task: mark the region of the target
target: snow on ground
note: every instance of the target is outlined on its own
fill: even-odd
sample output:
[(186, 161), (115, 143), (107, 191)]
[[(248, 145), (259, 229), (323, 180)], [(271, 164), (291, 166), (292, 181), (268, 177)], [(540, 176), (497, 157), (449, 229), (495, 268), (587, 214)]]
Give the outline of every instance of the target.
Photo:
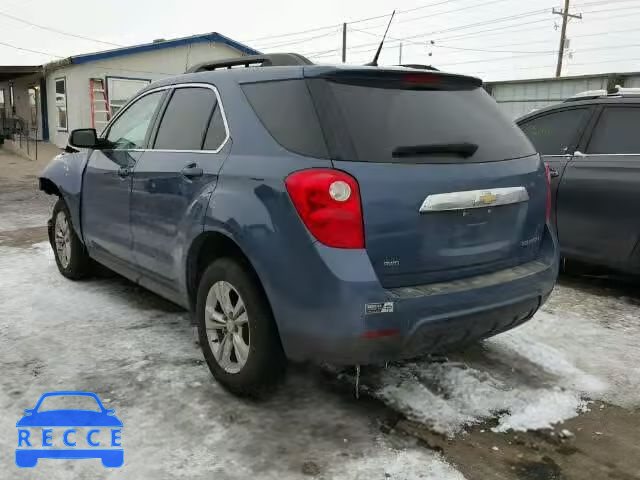
[[(50, 209), (44, 208), (42, 204), (48, 205), (54, 197), (46, 197), (43, 193), (33, 190), (17, 189), (19, 190), (9, 189), (3, 185), (0, 178), (0, 232), (32, 227), (46, 226), (50, 215)], [(42, 200), (44, 195), (46, 200)]]
[[(464, 477), (435, 453), (404, 439), (380, 434), (376, 417), (359, 403), (337, 394), (311, 372), (294, 370), (275, 398), (259, 403), (240, 400), (225, 392), (212, 378), (193, 339), (186, 312), (117, 277), (76, 282), (68, 281), (57, 272), (49, 246), (45, 243), (23, 249), (0, 247), (0, 429), (0, 462), (13, 478), (147, 478), (298, 479), (314, 473), (322, 479), (460, 480)], [(15, 424), (26, 408), (32, 408), (42, 393), (57, 390), (94, 391), (123, 422), (122, 439), (126, 464), (120, 469), (104, 469), (98, 460), (41, 460), (35, 469), (14, 468)]]
[(590, 400), (598, 399), (629, 408), (640, 406), (640, 311), (637, 299), (621, 296), (614, 291), (588, 291), (570, 286), (558, 285), (549, 301), (531, 321), (521, 327), (493, 338), (461, 354), (450, 356), (448, 363), (432, 363), (426, 360), (397, 364), (366, 374), (363, 383), (380, 399), (411, 418), (431, 426), (434, 430), (452, 436), (470, 425), (497, 419), (496, 431), (541, 429), (573, 417), (588, 407)]

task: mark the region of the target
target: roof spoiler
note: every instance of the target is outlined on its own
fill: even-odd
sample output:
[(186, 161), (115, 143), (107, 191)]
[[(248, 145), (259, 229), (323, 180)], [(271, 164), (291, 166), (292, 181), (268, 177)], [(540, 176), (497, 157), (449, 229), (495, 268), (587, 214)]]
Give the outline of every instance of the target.
[(191, 73), (208, 71), (212, 71), (220, 69), (230, 69), (236, 67), (259, 67), (309, 65), (314, 64), (309, 59), (299, 54), (293, 53), (274, 53), (270, 54), (252, 55), (232, 58), (222, 59), (218, 61), (210, 61), (195, 65), (186, 70), (186, 73)]

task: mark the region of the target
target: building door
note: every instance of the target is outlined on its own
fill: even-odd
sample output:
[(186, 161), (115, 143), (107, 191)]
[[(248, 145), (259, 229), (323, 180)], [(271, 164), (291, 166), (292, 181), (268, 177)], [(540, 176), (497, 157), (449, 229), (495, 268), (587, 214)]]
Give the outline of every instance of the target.
[(40, 121), (41, 117), (39, 109), (40, 109), (40, 86), (35, 85), (28, 87), (29, 111), (29, 117), (27, 120), (28, 124), (29, 138), (41, 139), (41, 126)]

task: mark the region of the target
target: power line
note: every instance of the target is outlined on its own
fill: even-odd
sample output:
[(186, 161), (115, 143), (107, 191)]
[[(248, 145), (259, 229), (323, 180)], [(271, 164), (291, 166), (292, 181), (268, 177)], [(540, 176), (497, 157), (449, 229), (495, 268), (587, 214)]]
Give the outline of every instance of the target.
[[(553, 53), (553, 51), (547, 52), (527, 54), (512, 56), (489, 58), (485, 58), (474, 60), (439, 64), (442, 66), (463, 65), (475, 63), (485, 62), (506, 60), (510, 60), (516, 58), (521, 58), (534, 56), (538, 56), (544, 54)], [(613, 49), (618, 49), (621, 47), (636, 47), (640, 46), (640, 42), (636, 44), (619, 44), (610, 46), (589, 48), (580, 50), (579, 53), (590, 51), (604, 50)]]
[[(305, 34), (332, 28), (337, 28), (343, 26), (340, 24), (333, 24), (320, 27), (293, 32), (289, 32), (281, 34), (271, 35), (242, 40), (246, 43), (257, 41)], [(423, 9), (456, 2), (464, 0), (442, 0), (440, 1), (423, 5), (409, 9), (396, 11), (396, 15), (401, 15)], [(346, 22), (348, 25), (365, 22), (376, 19), (383, 18), (388, 18), (389, 13), (352, 20)], [(493, 0), (491, 3), (499, 1), (507, 1), (505, 0)]]
[(34, 23), (12, 15), (2, 11), (0, 11), (0, 15), (2, 15), (15, 21), (34, 27), (44, 30), (53, 32), (59, 34), (81, 39), (95, 42), (109, 45), (118, 47), (122, 47), (124, 45), (117, 44), (96, 39), (80, 35), (67, 32), (50, 27)]
[[(613, 35), (622, 33), (635, 32), (640, 32), (640, 27), (634, 27), (634, 28), (622, 30), (616, 30), (613, 34), (611, 31), (597, 32), (587, 34), (575, 35), (570, 36), (572, 39), (596, 36), (609, 35)], [(555, 39), (546, 39), (534, 41), (513, 43), (492, 45), (488, 45), (487, 48), (496, 47), (501, 47), (518, 46), (535, 44), (544, 43), (548, 43)], [(438, 42), (433, 46), (438, 47), (451, 48), (463, 50), (468, 50), (468, 49), (459, 47), (455, 47), (447, 45), (444, 45)], [(484, 51), (493, 52), (497, 52), (497, 50), (482, 50)]]
[(58, 55), (52, 53), (35, 50), (10, 44), (4, 42), (0, 42), (0, 46), (1, 45), (15, 49), (32, 53), (40, 54), (60, 58), (65, 58), (65, 57)]
[[(405, 10), (396, 11), (396, 15), (400, 15), (415, 11), (422, 9), (436, 6), (455, 2), (461, 0), (445, 0), (439, 2), (425, 5)], [(389, 14), (385, 14), (347, 22), (347, 24), (351, 24), (360, 23), (368, 21), (375, 19), (384, 18), (388, 18)]]
[[(539, 10), (540, 9), (531, 11), (499, 18), (492, 19), (480, 22), (454, 27), (432, 32), (397, 38), (393, 41), (405, 41), (417, 38), (429, 37), (435, 34), (461, 30), (489, 24), (493, 24), (516, 19), (524, 18), (528, 16), (532, 16), (547, 12), (547, 9)], [(328, 53), (338, 50), (336, 49), (307, 53), (304, 54), (314, 56), (314, 54)], [(351, 47), (354, 48), (374, 45), (378, 45), (379, 42), (370, 42)], [(502, 28), (510, 27), (508, 25)]]
[[(514, 67), (495, 69), (491, 69), (491, 71), (475, 71), (470, 74), (474, 75), (506, 71), (517, 70), (527, 70), (547, 68), (551, 68), (555, 67), (555, 64), (546, 64), (548, 65), (532, 66), (518, 67)], [(600, 61), (585, 62), (577, 63), (572, 63), (568, 66), (580, 66), (607, 63), (629, 61), (640, 61), (640, 56), (635, 58), (626, 58), (612, 59)]]
[[(519, 27), (549, 22), (548, 18), (540, 20), (536, 20), (518, 23), (501, 27), (496, 27), (463, 34), (436, 38), (434, 40), (436, 49), (438, 46), (438, 42), (443, 40), (448, 41), (455, 41), (463, 39), (493, 36), (500, 35), (504, 33), (512, 33), (508, 31), (517, 28), (518, 32), (539, 31), (548, 27), (541, 27), (529, 29), (522, 29)], [(326, 58), (331, 56), (337, 50), (331, 49), (308, 53), (304, 54), (315, 58)], [(377, 42), (356, 45), (349, 50), (353, 53), (367, 53), (376, 49), (374, 48), (369, 48), (363, 51), (362, 47), (368, 47), (372, 45), (377, 45)], [(590, 23), (617, 18), (633, 16), (640, 14), (640, 12), (636, 13), (628, 13), (620, 15), (609, 15), (605, 18), (588, 19)], [(407, 40), (416, 36), (412, 37), (399, 38), (393, 41), (395, 42), (402, 41), (408, 43)], [(398, 46), (394, 43), (385, 46), (384, 49)], [(599, 10), (591, 13), (599, 13), (606, 12), (606, 10)], [(593, 36), (599, 34), (587, 34), (582, 36)], [(591, 4), (599, 4), (604, 2), (591, 2)], [(412, 43), (416, 45), (422, 45), (415, 42)], [(636, 29), (624, 30), (627, 31), (633, 31)], [(498, 32), (496, 33), (486, 33), (488, 32)], [(608, 33), (617, 33), (615, 32), (605, 32)]]
[(338, 32), (337, 28), (333, 30), (319, 35), (318, 35), (290, 41), (277, 43), (275, 44), (263, 45), (256, 47), (259, 49), (266, 49), (275, 48), (283, 46), (299, 44), (304, 43), (329, 36), (334, 35)]
[[(448, 37), (436, 38), (435, 41), (450, 40), (456, 40), (470, 38), (474, 38), (501, 35), (503, 33), (511, 33), (510, 31), (505, 32), (506, 29), (516, 28), (522, 26), (531, 25), (548, 22), (551, 19), (546, 18), (541, 20), (510, 25), (504, 27), (500, 27), (476, 31), (478, 32), (471, 32), (467, 34), (455, 35)], [(599, 18), (594, 19), (588, 18), (587, 19), (590, 23), (624, 17), (625, 18), (636, 14), (628, 14), (616, 15), (611, 15), (601, 19)], [(517, 31), (519, 32), (537, 31), (547, 28), (542, 26), (542, 28), (528, 29), (521, 29)], [(499, 32), (497, 33), (484, 34), (484, 32)], [(593, 14), (598, 12), (589, 12)]]
[(533, 54), (554, 53), (556, 50), (536, 51), (522, 51), (500, 50), (478, 49), (449, 46), (435, 43), (435, 47), (439, 47), (441, 48), (458, 50), (467, 51), (479, 52), (498, 53), (522, 53)]

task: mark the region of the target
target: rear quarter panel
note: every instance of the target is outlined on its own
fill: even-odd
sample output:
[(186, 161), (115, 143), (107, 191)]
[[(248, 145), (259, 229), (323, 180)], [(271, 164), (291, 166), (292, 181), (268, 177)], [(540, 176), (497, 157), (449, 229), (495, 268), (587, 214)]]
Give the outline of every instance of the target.
[(281, 332), (287, 329), (287, 323), (305, 308), (312, 308), (321, 296), (313, 285), (314, 271), (327, 268), (320, 260), (314, 247), (316, 241), (305, 228), (290, 200), (283, 180), (292, 172), (309, 168), (331, 168), (331, 161), (300, 156), (287, 151), (276, 143), (257, 118), (237, 85), (215, 85), (219, 87), (233, 142), (231, 151), (222, 168), (217, 185), (210, 198), (204, 220), (204, 231), (221, 233), (232, 239), (249, 259), (258, 276), (270, 302)]

